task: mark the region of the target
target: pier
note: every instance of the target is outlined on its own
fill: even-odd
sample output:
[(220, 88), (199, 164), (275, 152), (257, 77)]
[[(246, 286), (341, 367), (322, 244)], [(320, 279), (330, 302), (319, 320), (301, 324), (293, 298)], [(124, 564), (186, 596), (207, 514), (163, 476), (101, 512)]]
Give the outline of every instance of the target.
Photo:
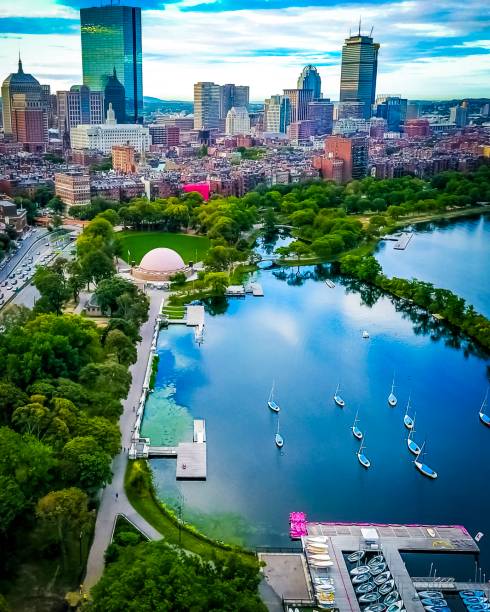
[(231, 285), (227, 287), (225, 294), (228, 297), (244, 297), (248, 294), (251, 294), (255, 297), (264, 297), (264, 292), (261, 284), (254, 282), (245, 286), (243, 285)]
[(396, 250), (405, 250), (413, 237), (413, 233), (402, 233), (400, 237), (393, 247)]
[[(343, 612), (360, 612), (360, 606), (350, 572), (353, 566), (346, 561), (344, 555), (360, 550), (382, 555), (407, 612), (425, 612), (417, 591), (433, 589), (457, 593), (462, 590), (480, 588), (490, 595), (490, 584), (456, 582), (450, 578), (429, 579), (425, 578), (412, 578), (407, 571), (401, 552), (460, 554), (464, 553), (475, 555), (479, 553), (478, 545), (464, 527), (447, 525), (400, 525), (394, 524), (307, 522), (307, 536), (302, 537), (302, 549), (290, 553), (289, 557), (296, 556), (297, 562), (285, 565), (283, 554), (271, 552), (261, 557), (268, 565), (263, 571), (271, 588), (275, 587), (278, 596), (291, 601), (306, 599), (305, 584), (311, 589), (310, 601), (318, 606), (324, 593), (315, 590), (318, 583), (327, 581), (334, 586), (334, 601), (325, 606)], [(310, 561), (306, 543), (311, 536), (323, 537), (332, 563), (327, 567), (319, 567)], [(298, 580), (298, 570), (303, 565), (305, 569), (304, 580)], [(285, 584), (291, 587), (296, 584), (296, 588), (286, 590)]]

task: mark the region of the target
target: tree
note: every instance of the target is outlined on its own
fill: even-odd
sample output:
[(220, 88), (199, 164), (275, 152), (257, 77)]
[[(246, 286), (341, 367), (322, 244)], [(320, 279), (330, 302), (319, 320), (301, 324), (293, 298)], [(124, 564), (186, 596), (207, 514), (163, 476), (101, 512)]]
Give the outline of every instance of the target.
[(111, 465), (111, 456), (103, 450), (93, 436), (80, 436), (72, 439), (65, 444), (62, 453), (62, 460), (63, 472), (67, 482), (91, 494), (95, 493), (100, 487), (110, 482), (112, 478)]
[(206, 283), (211, 287), (213, 294), (218, 295), (224, 295), (228, 286), (229, 282), (229, 278), (227, 274), (222, 272), (207, 273), (204, 279)]
[(86, 494), (77, 488), (73, 487), (71, 488), (50, 492), (39, 500), (36, 507), (36, 515), (40, 522), (46, 526), (55, 528), (57, 536), (57, 541), (60, 547), (63, 561), (66, 565), (67, 551), (67, 541), (76, 538), (78, 539), (80, 531), (88, 528), (91, 520), (90, 514), (88, 510), (88, 498)]
[[(211, 562), (171, 548), (163, 542), (153, 542), (122, 548), (116, 561), (108, 565), (101, 580), (93, 588), (91, 592), (93, 597), (92, 606), (94, 612), (118, 612), (123, 609), (129, 612), (152, 612), (156, 609), (164, 611), (185, 612), (191, 610), (195, 612), (265, 612), (266, 608), (259, 596), (257, 591), (260, 580), (258, 564), (251, 561), (247, 563), (234, 555), (228, 555), (225, 560), (217, 559)], [(138, 598), (134, 598), (134, 593), (138, 593)]]
[(118, 298), (124, 294), (128, 294), (133, 298), (138, 292), (137, 287), (132, 283), (119, 277), (114, 276), (100, 281), (95, 292), (98, 303), (103, 312), (107, 312), (114, 316), (118, 309)]
[(47, 204), (47, 207), (51, 209), (54, 213), (62, 213), (64, 210), (65, 205), (59, 196), (56, 195), (50, 199)]
[(114, 265), (112, 260), (103, 250), (92, 250), (81, 258), (81, 268), (83, 277), (86, 278), (89, 283), (93, 281), (96, 285), (105, 278), (111, 277), (114, 273)]
[(87, 365), (80, 371), (79, 378), (80, 382), (85, 385), (93, 391), (104, 392), (108, 392), (114, 397), (121, 399), (126, 397), (131, 383), (131, 375), (126, 367), (113, 361), (107, 361), (103, 363), (91, 363)]
[(131, 340), (120, 330), (114, 329), (107, 334), (105, 342), (105, 348), (107, 355), (115, 357), (119, 363), (128, 366), (136, 362), (137, 358), (137, 352)]
[(21, 513), (25, 507), (26, 501), (21, 489), (17, 482), (12, 478), (8, 476), (0, 476), (0, 533), (4, 534), (8, 531), (11, 524)]
[(58, 315), (62, 313), (63, 306), (70, 296), (71, 292), (63, 271), (52, 267), (38, 267), (33, 278), (33, 282), (41, 295), (36, 304), (35, 310), (38, 312), (54, 312)]
[(45, 207), (48, 203), (54, 196), (54, 192), (52, 187), (44, 186), (44, 185), (39, 187), (36, 191), (34, 195), (34, 201), (38, 203), (41, 207)]
[(9, 424), (12, 415), (16, 408), (25, 404), (28, 402), (27, 395), (20, 389), (11, 383), (2, 381), (0, 384), (0, 423), (7, 425)]

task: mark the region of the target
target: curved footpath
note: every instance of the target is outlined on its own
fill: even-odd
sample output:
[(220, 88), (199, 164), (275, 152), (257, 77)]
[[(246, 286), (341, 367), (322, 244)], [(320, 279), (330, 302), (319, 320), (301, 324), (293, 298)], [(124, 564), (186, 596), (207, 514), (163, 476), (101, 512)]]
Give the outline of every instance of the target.
[(138, 406), (144, 381), (154, 330), (155, 322), (158, 315), (163, 295), (161, 291), (149, 291), (148, 295), (150, 302), (148, 321), (142, 325), (140, 331), (141, 341), (137, 347), (137, 361), (131, 368), (132, 382), (127, 398), (123, 404), (123, 413), (120, 418), (119, 424), (122, 436), (122, 446), (124, 450), (115, 457), (112, 464), (113, 476), (112, 483), (104, 488), (102, 492), (95, 527), (94, 537), (87, 561), (87, 567), (83, 590), (87, 593), (98, 581), (104, 572), (104, 554), (111, 541), (112, 531), (118, 514), (123, 514), (144, 534), (151, 540), (161, 539), (162, 535), (137, 513), (128, 500), (124, 488), (124, 479), (128, 458), (127, 450), (130, 445), (132, 430), (136, 417), (133, 407)]

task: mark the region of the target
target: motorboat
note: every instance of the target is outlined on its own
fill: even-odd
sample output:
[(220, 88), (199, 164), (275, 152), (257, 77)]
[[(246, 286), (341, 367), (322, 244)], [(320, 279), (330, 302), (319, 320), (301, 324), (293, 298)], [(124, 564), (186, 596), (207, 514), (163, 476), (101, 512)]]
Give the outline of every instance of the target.
[(386, 595), (391, 592), (394, 588), (395, 584), (393, 579), (390, 579), (382, 585), (381, 585), (379, 589), (379, 593), (382, 595)]
[(486, 410), (487, 406), (488, 394), (488, 387), (482, 404), (479, 411), (479, 417), (482, 423), (487, 426), (490, 427), (490, 416), (487, 412)]
[(363, 452), (364, 447), (365, 448), (364, 444), (364, 440), (362, 440), (361, 443), (360, 447), (357, 453), (357, 457), (360, 464), (367, 469), (371, 466), (371, 462), (370, 461)]
[(418, 457), (421, 451), (421, 449), (415, 441), (413, 440), (412, 435), (414, 432), (413, 428), (409, 433), (408, 435), (407, 442), (407, 446), (410, 452)]
[(365, 565), (364, 566), (360, 566), (356, 567), (351, 570), (350, 571), (351, 576), (355, 576), (361, 574), (369, 574), (370, 570), (369, 566)]
[(359, 602), (362, 603), (370, 603), (375, 602), (379, 600), (379, 594), (375, 592), (369, 592), (359, 597)]
[(280, 406), (275, 402), (274, 398), (275, 382), (273, 381), (272, 387), (270, 393), (268, 401), (268, 405), (271, 410), (277, 413), (280, 411)]
[(374, 579), (375, 584), (380, 585), (382, 584), (391, 578), (391, 576), (390, 571), (387, 570), (377, 575)]
[(407, 403), (406, 410), (404, 417), (404, 424), (406, 428), (410, 430), (413, 429), (414, 425), (414, 418), (412, 418), (409, 414), (409, 410), (411, 402), (411, 398), (410, 395)]
[(284, 444), (284, 442), (283, 438), (279, 432), (279, 418), (278, 416), (277, 426), (277, 430), (275, 436), (275, 443), (278, 448), (282, 448)]
[(358, 420), (359, 422), (358, 415), (358, 411), (357, 411), (353, 425), (351, 429), (353, 434), (357, 439), (362, 440), (363, 436), (363, 435), (362, 431), (357, 427)]
[(354, 576), (352, 580), (353, 584), (361, 584), (370, 580), (371, 580), (371, 576), (368, 572), (364, 574), (360, 574), (356, 576)]
[(388, 403), (391, 407), (395, 407), (397, 404), (397, 398), (394, 393), (395, 384), (395, 380), (393, 376), (391, 391), (388, 397)]
[(360, 594), (364, 594), (372, 591), (376, 589), (374, 583), (370, 582), (366, 582), (355, 588), (356, 593)]
[(365, 554), (365, 550), (360, 550), (352, 553), (347, 556), (347, 560), (351, 563), (354, 563), (359, 561), (363, 558)]
[(339, 393), (340, 387), (340, 382), (337, 386), (334, 396), (334, 400), (337, 405), (342, 408), (345, 406), (345, 402)]
[[(431, 468), (423, 461), (424, 453), (425, 442), (424, 442), (421, 449), (419, 454), (414, 461), (415, 466), (421, 474), (427, 477), (435, 480), (438, 476), (437, 472)], [(421, 457), (421, 460), (418, 459)]]
[(397, 602), (400, 598), (398, 591), (395, 590), (386, 595), (383, 601), (387, 606), (392, 605), (392, 604)]
[(420, 598), (439, 599), (443, 599), (444, 597), (441, 591), (432, 591), (428, 590), (426, 591), (422, 591), (418, 593)]
[(374, 565), (370, 566), (370, 571), (371, 575), (376, 577), (376, 576), (380, 575), (386, 571), (387, 567), (386, 563), (385, 562), (381, 562), (381, 563)]

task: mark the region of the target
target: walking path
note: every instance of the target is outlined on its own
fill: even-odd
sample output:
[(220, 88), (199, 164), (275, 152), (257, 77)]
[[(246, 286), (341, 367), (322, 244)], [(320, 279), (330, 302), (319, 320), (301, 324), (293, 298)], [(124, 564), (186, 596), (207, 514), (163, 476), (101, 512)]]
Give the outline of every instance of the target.
[(162, 297), (162, 291), (152, 291), (148, 293), (150, 304), (148, 320), (140, 329), (142, 340), (137, 348), (137, 362), (131, 367), (132, 383), (127, 398), (123, 404), (123, 413), (119, 421), (122, 437), (122, 446), (124, 450), (115, 457), (112, 465), (113, 475), (112, 483), (105, 488), (102, 492), (95, 528), (94, 536), (87, 563), (87, 569), (83, 588), (87, 592), (98, 582), (104, 570), (104, 554), (111, 541), (113, 527), (118, 514), (124, 514), (147, 536), (153, 540), (162, 539), (161, 534), (157, 531), (142, 517), (134, 510), (126, 496), (124, 488), (124, 479), (128, 458), (127, 450), (130, 446), (132, 430), (135, 419), (135, 413), (132, 408), (138, 405), (144, 381), (156, 318), (159, 313)]

